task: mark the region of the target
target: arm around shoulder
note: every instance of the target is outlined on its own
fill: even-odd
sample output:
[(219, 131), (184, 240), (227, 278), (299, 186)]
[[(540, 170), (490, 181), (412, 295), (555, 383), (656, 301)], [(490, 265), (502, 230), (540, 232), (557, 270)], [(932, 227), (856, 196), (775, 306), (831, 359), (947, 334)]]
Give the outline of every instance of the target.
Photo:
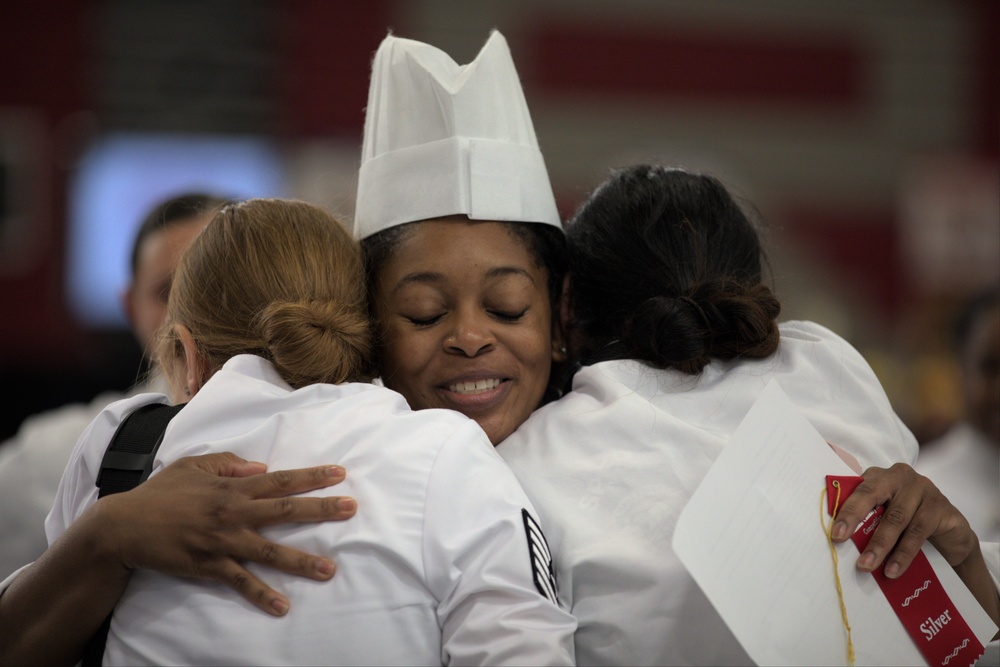
[(21, 571), (0, 598), (0, 665), (47, 664), (73, 664), (78, 660), (87, 641), (111, 611), (123, 593), (132, 569), (149, 569), (172, 575), (215, 580), (236, 590), (257, 607), (278, 617), (289, 609), (290, 601), (249, 573), (244, 564), (250, 560), (285, 572), (322, 581), (334, 576), (333, 562), (270, 542), (256, 533), (259, 528), (269, 525), (349, 519), (356, 512), (353, 499), (335, 497), (287, 498), (298, 493), (338, 484), (346, 472), (337, 465), (264, 473), (264, 465), (243, 460), (231, 454), (214, 454), (178, 460), (135, 489), (102, 498), (84, 511), (35, 563)]
[(0, 626), (5, 629), (0, 635), (0, 665), (49, 664), (75, 664), (82, 654), (84, 646), (113, 608), (125, 589), (130, 571), (111, 552), (102, 526), (108, 519), (102, 515), (109, 508), (102, 502), (90, 508), (34, 563), (21, 570), (0, 597)]

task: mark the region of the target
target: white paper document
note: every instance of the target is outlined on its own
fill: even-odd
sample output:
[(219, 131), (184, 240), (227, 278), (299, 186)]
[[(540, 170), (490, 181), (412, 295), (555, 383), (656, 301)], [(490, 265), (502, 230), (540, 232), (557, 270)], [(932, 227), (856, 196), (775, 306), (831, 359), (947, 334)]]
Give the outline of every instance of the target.
[[(760, 665), (847, 665), (847, 639), (836, 588), (832, 558), (821, 520), (830, 522), (821, 498), (827, 475), (855, 475), (796, 408), (775, 381), (771, 382), (746, 416), (680, 516), (672, 543), (676, 553), (751, 657)], [(857, 665), (926, 665), (926, 661), (887, 601), (872, 575), (856, 570), (857, 548), (851, 540), (836, 546), (839, 558), (839, 574), (851, 629)], [(928, 544), (923, 549), (953, 603), (984, 647), (998, 630), (942, 556)]]

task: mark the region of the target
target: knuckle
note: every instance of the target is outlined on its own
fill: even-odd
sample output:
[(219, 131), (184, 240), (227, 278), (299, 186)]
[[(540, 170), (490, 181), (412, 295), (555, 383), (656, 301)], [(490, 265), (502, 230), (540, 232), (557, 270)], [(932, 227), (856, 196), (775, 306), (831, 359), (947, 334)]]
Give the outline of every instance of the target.
[(858, 485), (852, 497), (859, 495), (862, 496), (867, 496), (875, 494), (878, 488), (877, 479), (878, 481), (878, 475), (868, 476), (866, 471), (866, 476), (861, 484)]
[(209, 516), (216, 525), (228, 526), (230, 522), (229, 518), (231, 514), (231, 503), (226, 499), (220, 498), (210, 505), (208, 512)]
[(914, 473), (912, 467), (907, 464), (901, 462), (897, 462), (890, 466), (889, 471), (893, 473), (898, 475), (909, 476)]
[(967, 518), (949, 502), (947, 505), (947, 513), (943, 522), (942, 532), (963, 534), (967, 537), (969, 542), (978, 541)]
[(902, 537), (907, 541), (912, 541), (920, 544), (928, 538), (930, 533), (920, 522), (914, 522), (907, 526)]
[(887, 510), (882, 519), (882, 523), (890, 527), (897, 528), (901, 528), (907, 525), (909, 518), (906, 512), (899, 508), (890, 506)]
[(250, 579), (248, 575), (245, 571), (241, 570), (232, 575), (230, 582), (231, 586), (236, 590), (244, 594), (249, 589), (250, 583)]
[(290, 488), (293, 484), (294, 478), (290, 471), (284, 470), (281, 470), (270, 473), (271, 480), (275, 487), (282, 490)]
[(258, 558), (258, 562), (265, 564), (272, 564), (278, 559), (279, 553), (279, 549), (277, 545), (270, 542), (266, 542), (261, 546)]
[(275, 510), (277, 515), (281, 517), (289, 517), (294, 515), (296, 507), (293, 499), (288, 497), (284, 497), (275, 499)]

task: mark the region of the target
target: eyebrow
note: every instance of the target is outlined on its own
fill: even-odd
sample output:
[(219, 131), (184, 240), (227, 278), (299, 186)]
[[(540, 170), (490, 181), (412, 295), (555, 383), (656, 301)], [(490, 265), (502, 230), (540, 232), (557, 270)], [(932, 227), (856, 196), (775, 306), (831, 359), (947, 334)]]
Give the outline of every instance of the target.
[[(427, 284), (439, 284), (446, 281), (444, 274), (435, 272), (415, 272), (403, 276), (393, 288), (392, 293), (394, 294), (407, 285), (416, 283)], [(486, 274), (485, 279), (491, 279), (513, 275), (517, 275), (525, 277), (533, 284), (535, 283), (534, 279), (528, 271), (519, 267), (507, 266), (501, 266), (490, 269)]]

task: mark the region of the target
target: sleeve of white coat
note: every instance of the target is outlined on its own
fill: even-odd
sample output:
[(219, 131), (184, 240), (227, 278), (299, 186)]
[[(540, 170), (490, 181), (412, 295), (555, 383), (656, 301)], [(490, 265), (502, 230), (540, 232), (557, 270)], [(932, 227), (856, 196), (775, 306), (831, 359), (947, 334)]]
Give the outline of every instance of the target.
[(45, 519), (52, 507), (59, 481), (76, 442), (82, 432), (105, 406), (119, 398), (119, 394), (106, 393), (99, 396), (88, 404), (70, 404), (26, 418), (14, 436), (0, 444), (0, 577), (4, 577), (26, 563), (33, 561), (44, 551), (47, 545), (44, 528)]
[(426, 578), (439, 601), (438, 616), (442, 629), (442, 662), (447, 665), (574, 665), (573, 635), (577, 621), (556, 603), (554, 570), (536, 514), (511, 471), (494, 450), (479, 427), (471, 422), (456, 430), (441, 449), (429, 481), (425, 517), (423, 556)]
[(97, 478), (104, 455), (123, 417), (140, 406), (153, 402), (161, 397), (156, 394), (141, 394), (114, 402), (102, 411), (81, 434), (70, 456), (56, 492), (55, 500), (45, 522), (45, 533), (50, 546), (88, 508), (98, 499)]

